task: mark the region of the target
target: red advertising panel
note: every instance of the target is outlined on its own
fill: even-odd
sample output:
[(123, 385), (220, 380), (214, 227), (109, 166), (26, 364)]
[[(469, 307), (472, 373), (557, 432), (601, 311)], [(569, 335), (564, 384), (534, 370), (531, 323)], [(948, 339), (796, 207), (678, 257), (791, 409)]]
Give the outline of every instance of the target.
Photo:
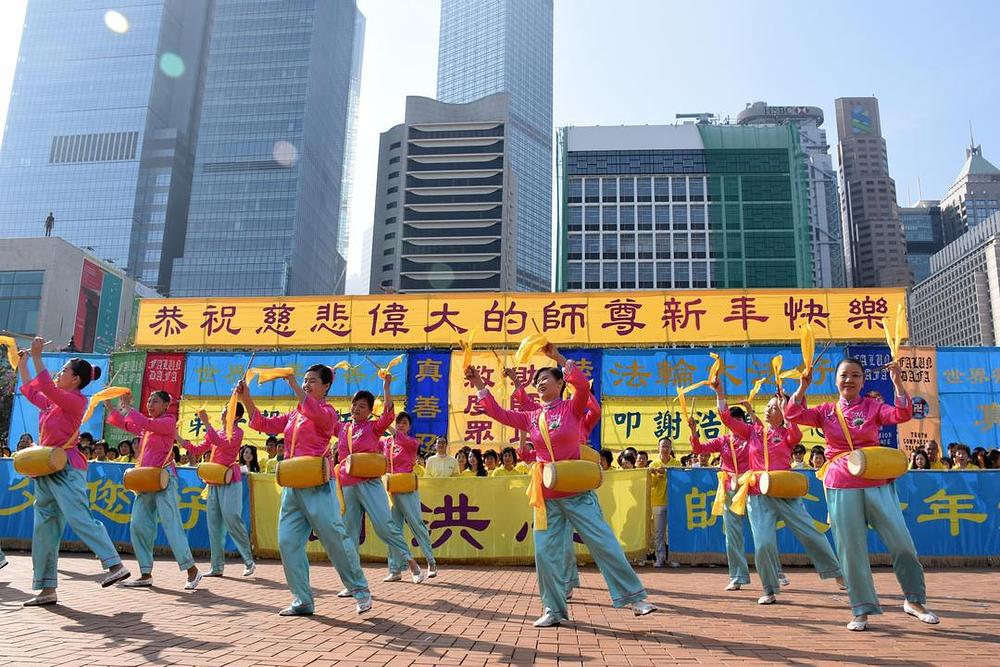
[(82, 352), (94, 352), (94, 346), (104, 273), (100, 267), (85, 259), (83, 266), (73, 339), (75, 350)]
[(153, 391), (163, 390), (169, 393), (171, 397), (169, 412), (176, 416), (179, 412), (179, 399), (183, 388), (185, 353), (155, 353), (151, 352), (147, 354), (143, 379), (141, 402), (135, 408), (145, 413), (146, 400)]

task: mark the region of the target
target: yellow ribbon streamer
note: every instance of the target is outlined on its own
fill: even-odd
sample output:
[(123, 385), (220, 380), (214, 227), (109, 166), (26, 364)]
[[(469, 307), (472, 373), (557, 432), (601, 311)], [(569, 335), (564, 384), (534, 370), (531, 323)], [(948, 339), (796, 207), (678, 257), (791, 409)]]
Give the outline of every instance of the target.
[(800, 342), (803, 364), (803, 372), (807, 372), (812, 367), (815, 354), (815, 337), (810, 323), (808, 321), (800, 325)]
[(516, 365), (521, 366), (526, 365), (532, 356), (536, 354), (549, 343), (544, 335), (537, 333), (525, 337), (521, 342), (514, 356), (514, 361)]
[(751, 487), (757, 482), (758, 474), (756, 471), (749, 471), (740, 476), (738, 481), (739, 487), (734, 495), (729, 509), (735, 514), (742, 516), (746, 514), (746, 507)]
[(401, 354), (389, 361), (389, 362), (386, 366), (378, 370), (377, 374), (379, 378), (384, 380), (392, 375), (390, 372), (393, 367), (401, 363), (405, 359), (405, 354)]
[(101, 390), (92, 395), (82, 419), (82, 423), (86, 423), (90, 419), (98, 405), (103, 402), (131, 394), (130, 388), (112, 386)]
[(232, 439), (235, 425), (237, 405), (239, 401), (235, 388), (229, 398), (227, 405), (225, 419), (225, 433), (228, 440)]
[[(529, 499), (529, 504), (534, 510), (534, 530), (539, 531), (547, 530), (547, 511), (543, 494), (542, 469), (542, 463), (538, 461), (531, 471), (531, 479), (526, 494)], [(555, 465), (556, 461), (551, 443), (550, 434), (544, 409), (538, 414), (538, 426), (544, 443), (550, 455), (551, 463)]]
[(902, 323), (904, 315), (902, 304), (898, 304), (896, 317), (890, 333), (890, 322), (888, 317), (882, 318), (882, 325), (893, 362), (897, 360), (902, 336)]
[(330, 368), (334, 371), (341, 370), (349, 370), (351, 367), (350, 363), (346, 360), (342, 360)]
[(753, 400), (759, 392), (763, 385), (768, 379), (767, 376), (765, 376), (758, 379), (754, 384), (747, 398), (747, 402), (752, 402)]
[(268, 368), (260, 367), (250, 368), (247, 374), (247, 382), (257, 377), (259, 385), (281, 378), (285, 378), (294, 377), (295, 369), (291, 367)]
[(711, 516), (722, 516), (724, 512), (725, 508), (726, 486), (725, 482), (726, 478), (726, 472), (720, 470), (717, 472), (718, 484), (711, 512)]
[[(472, 330), (469, 334), (467, 340), (464, 341), (460, 340), (459, 343), (463, 353), (462, 370), (466, 369), (472, 366), (472, 361), (473, 341), (479, 330)], [(499, 361), (499, 356), (497, 356), (497, 357)]]
[(716, 383), (720, 374), (723, 369), (723, 363), (721, 357), (715, 353), (710, 353), (710, 355), (714, 360), (713, 364), (710, 369), (708, 377), (708, 384), (713, 385)]
[(6, 346), (7, 357), (12, 369), (17, 369), (19, 361), (18, 347), (14, 338), (9, 336), (0, 336), (0, 345)]

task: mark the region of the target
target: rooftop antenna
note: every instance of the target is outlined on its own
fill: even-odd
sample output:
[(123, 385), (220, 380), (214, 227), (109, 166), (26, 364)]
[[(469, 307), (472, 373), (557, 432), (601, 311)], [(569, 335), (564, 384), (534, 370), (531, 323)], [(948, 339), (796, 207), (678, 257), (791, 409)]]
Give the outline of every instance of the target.
[(917, 179), (918, 183), (918, 196), (920, 200), (923, 200), (922, 191), (922, 185), (920, 176), (918, 175)]
[(974, 148), (975, 146), (974, 138), (973, 133), (973, 124), (970, 118), (969, 122), (970, 140), (970, 148)]

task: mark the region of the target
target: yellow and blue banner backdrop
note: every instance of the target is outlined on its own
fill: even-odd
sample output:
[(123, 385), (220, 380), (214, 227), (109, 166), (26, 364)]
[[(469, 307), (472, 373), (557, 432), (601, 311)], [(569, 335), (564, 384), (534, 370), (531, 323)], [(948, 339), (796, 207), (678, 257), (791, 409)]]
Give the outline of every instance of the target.
[[(929, 557), (1000, 557), (1000, 471), (963, 472), (941, 471), (911, 471), (895, 482), (905, 520), (919, 555)], [(710, 515), (717, 484), (716, 469), (690, 469), (668, 468), (668, 519), (671, 554), (725, 553), (725, 541), (721, 517)], [(832, 540), (833, 536), (827, 523), (827, 507), (822, 485), (811, 471), (803, 471), (809, 479), (809, 491), (804, 500), (815, 526)], [(804, 554), (803, 547), (779, 522), (778, 547), (782, 554)], [(869, 552), (886, 554), (886, 549), (873, 530), (869, 532)], [(744, 523), (747, 553), (753, 553), (753, 543), (748, 521)]]
[[(436, 557), (438, 561), (529, 564), (533, 562), (533, 543), (530, 512), (525, 493), (529, 479), (528, 475), (496, 478), (421, 478), (419, 488), (423, 517), (428, 526)], [(596, 492), (606, 518), (626, 553), (636, 556), (645, 555), (649, 539), (650, 514), (648, 476), (645, 470), (608, 472), (602, 485)], [(278, 557), (277, 524), (280, 507), (280, 488), (275, 484), (273, 475), (260, 474), (250, 476), (251, 501), (254, 506), (252, 532), (256, 553), (263, 557)], [(386, 557), (386, 547), (376, 536), (366, 516), (359, 540), (361, 557), (383, 561)], [(319, 542), (310, 542), (307, 549), (312, 558), (324, 558)], [(411, 551), (415, 558), (423, 558), (407, 528), (406, 537), (411, 540)], [(574, 536), (577, 554), (586, 557), (587, 552), (578, 536)]]
[[(88, 467), (87, 476), (91, 514), (106, 526), (112, 541), (119, 545), (130, 545), (129, 525), (134, 497), (123, 485), (124, 472), (131, 466), (125, 464), (91, 462)], [(14, 541), (30, 541), (32, 537), (34, 514), (34, 481), (14, 471), (12, 458), (0, 459), (0, 539)], [(194, 468), (178, 467), (179, 508), (191, 548), (208, 550), (210, 546), (207, 526), (206, 501), (200, 497), (204, 486)], [(250, 513), (248, 486), (243, 483), (244, 502), (243, 519), (249, 523)], [(158, 527), (155, 545), (163, 547), (167, 546), (162, 528)], [(68, 525), (63, 540), (68, 541), (80, 541)], [(227, 536), (226, 551), (236, 553), (235, 545)]]

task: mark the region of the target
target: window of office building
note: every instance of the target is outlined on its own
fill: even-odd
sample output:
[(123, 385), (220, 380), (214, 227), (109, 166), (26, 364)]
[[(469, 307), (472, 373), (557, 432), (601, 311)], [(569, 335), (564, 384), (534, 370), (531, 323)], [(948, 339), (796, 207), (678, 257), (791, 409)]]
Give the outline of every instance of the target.
[(39, 307), (44, 279), (44, 271), (1, 271), (0, 276), (0, 329), (7, 331), (30, 336), (37, 333)]

